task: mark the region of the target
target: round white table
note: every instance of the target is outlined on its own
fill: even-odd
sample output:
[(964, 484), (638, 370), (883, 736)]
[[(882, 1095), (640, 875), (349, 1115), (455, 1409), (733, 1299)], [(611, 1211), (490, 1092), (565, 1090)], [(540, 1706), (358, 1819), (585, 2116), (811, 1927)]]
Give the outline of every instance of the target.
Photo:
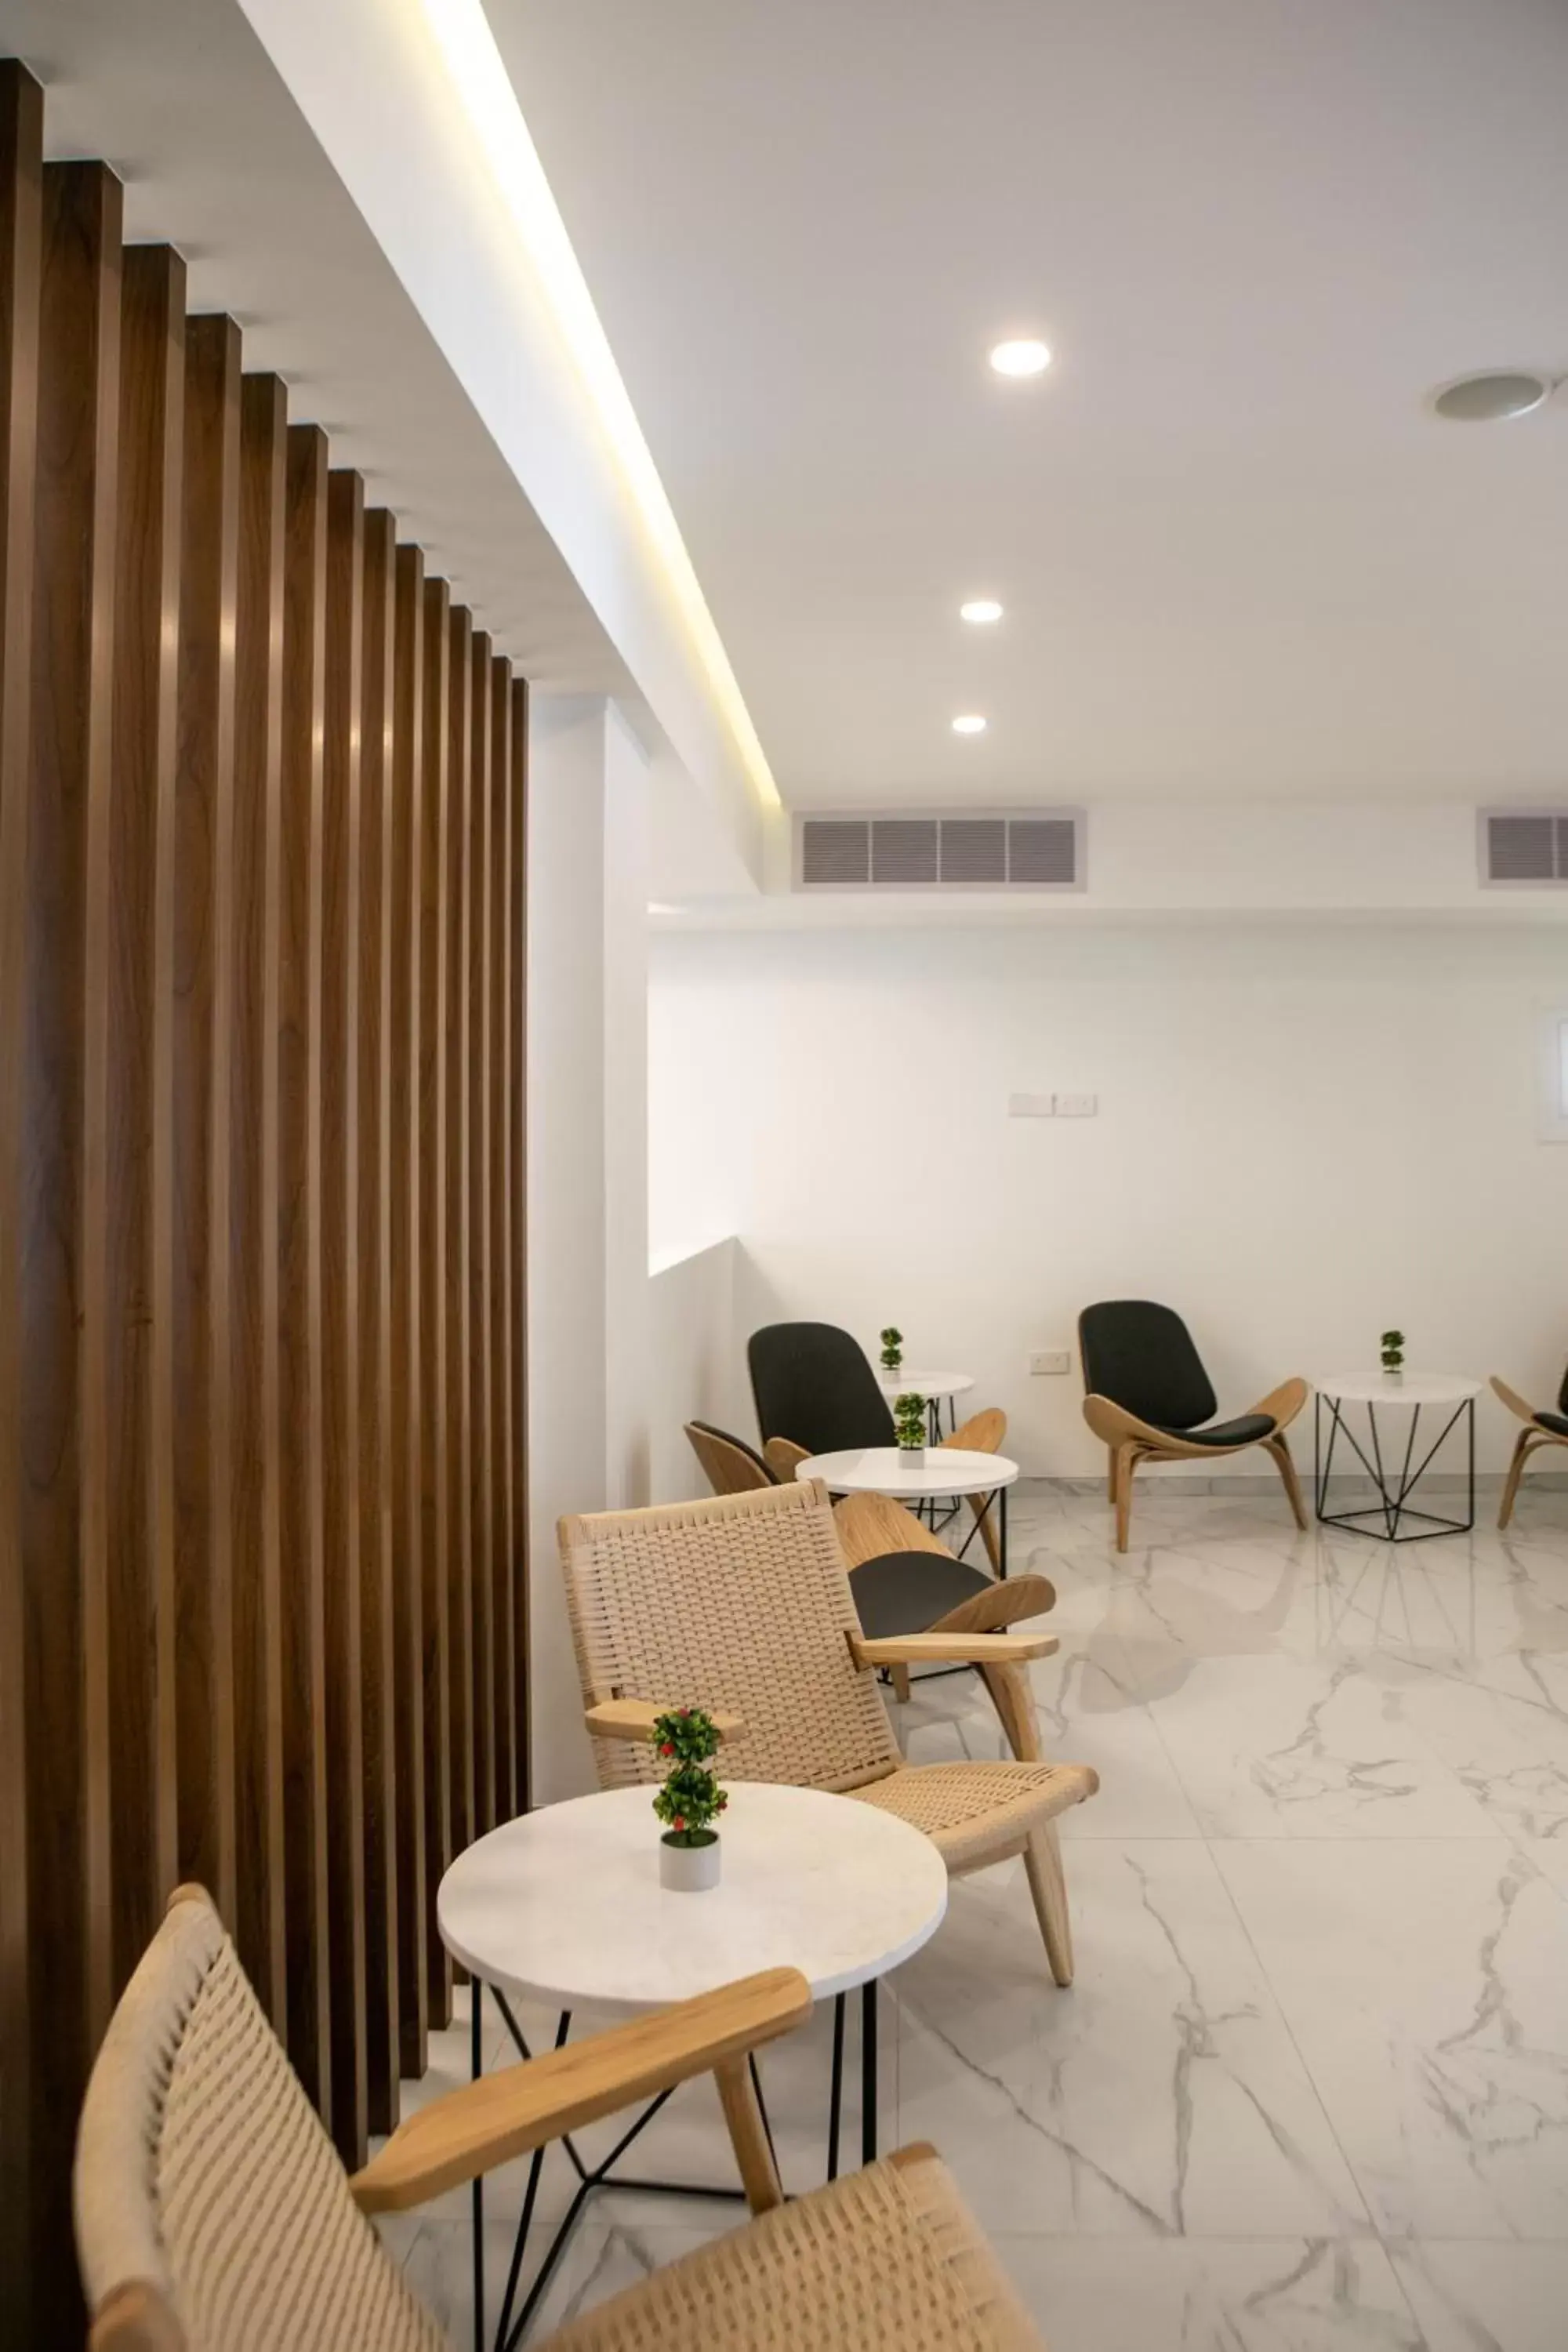
[[(1394, 1381), (1377, 1371), (1323, 1376), (1314, 1382), (1315, 1510), (1321, 1523), (1397, 1543), (1436, 1534), (1470, 1531), (1475, 1518), (1475, 1402), (1483, 1383), (1466, 1375), (1407, 1371)], [(1466, 1517), (1460, 1519), (1419, 1509), (1408, 1499), (1442, 1445), (1463, 1420), (1468, 1468)], [(1344, 1439), (1375, 1487), (1377, 1500), (1362, 1509), (1332, 1513), (1325, 1507), (1336, 1442)], [(1409, 1409), (1408, 1427), (1394, 1430), (1387, 1458), (1378, 1413), (1402, 1408)], [(1364, 1407), (1368, 1445), (1362, 1445), (1345, 1408)], [(1422, 1411), (1433, 1408), (1441, 1424), (1428, 1444), (1420, 1425)], [(1421, 1523), (1404, 1532), (1405, 1519)]]
[[(944, 1916), (948, 1871), (930, 1840), (900, 1819), (838, 1794), (771, 1784), (734, 1783), (722, 1823), (723, 1871), (719, 1886), (699, 1894), (670, 1893), (661, 1886), (651, 1784), (607, 1791), (542, 1808), (508, 1822), (469, 1845), (441, 1878), (436, 1905), (442, 1942), (471, 1974), (471, 2069), (482, 2071), (482, 1990), (489, 1986), (520, 2053), (531, 2055), (510, 2004), (513, 1996), (537, 1998), (560, 2011), (556, 2047), (565, 2041), (574, 2010), (583, 2006), (625, 2013), (666, 2007), (765, 1968), (797, 1967), (818, 1999), (835, 1999), (827, 2177), (836, 2174), (842, 2099), (846, 1994), (861, 1988), (862, 2155), (876, 2155), (878, 2093), (875, 1983), (924, 1944)], [(543, 2153), (534, 2154), (496, 2338), (498, 2348), (521, 2336), (589, 2195), (600, 2186), (665, 2189), (682, 2194), (738, 2196), (742, 2191), (612, 2177), (613, 2167), (670, 2094), (653, 2100), (601, 2164), (588, 2163), (569, 2138), (561, 2143), (578, 2175), (577, 2193), (514, 2318), (513, 2310)], [(473, 2183), (475, 2347), (483, 2347), (482, 2182)]]
[[(795, 1467), (795, 1479), (822, 1478), (834, 1493), (874, 1492), (910, 1503), (934, 1498), (955, 1498), (973, 1495), (987, 1495), (997, 1512), (999, 1575), (1007, 1575), (1007, 1488), (1020, 1476), (1018, 1464), (1000, 1454), (929, 1444), (916, 1455), (896, 1446), (841, 1450), (808, 1457)], [(981, 1526), (982, 1514), (958, 1553), (961, 1559)]]
[(941, 1403), (948, 1402), (950, 1427), (956, 1428), (956, 1408), (953, 1400), (973, 1389), (973, 1376), (955, 1371), (932, 1371), (905, 1367), (893, 1373), (879, 1366), (876, 1372), (879, 1388), (889, 1402), (903, 1393), (915, 1392), (927, 1399), (931, 1443), (941, 1440)]

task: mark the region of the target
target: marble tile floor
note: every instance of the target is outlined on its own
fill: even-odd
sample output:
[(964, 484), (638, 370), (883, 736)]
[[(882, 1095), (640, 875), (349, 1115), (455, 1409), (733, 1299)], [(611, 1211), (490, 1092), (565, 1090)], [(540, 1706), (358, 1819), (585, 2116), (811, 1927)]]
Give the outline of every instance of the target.
[[(1196, 1494), (1152, 1478), (1140, 1490), (1132, 1551), (1118, 1559), (1098, 1493), (1020, 1488), (1012, 1511), (1013, 1557), (1055, 1582), (1060, 1654), (1034, 1670), (1047, 1750), (1098, 1766), (1102, 1792), (1063, 1824), (1079, 1970), (1070, 1993), (1049, 1986), (1018, 1864), (958, 1884), (942, 1929), (883, 1993), (884, 2146), (931, 2137), (947, 2157), (1056, 2352), (1554, 2352), (1568, 2345), (1568, 1494), (1526, 1488), (1515, 1527), (1391, 1548), (1345, 1533), (1295, 1532), (1268, 1488)], [(535, 2335), (737, 2220), (723, 2204), (616, 2193), (595, 2200), (546, 2302)], [(786, 2185), (820, 2179), (828, 2067), (826, 2016), (762, 2061)], [(471, 2339), (467, 2193), (388, 2231), (411, 2279), (466, 2352)], [(900, 1727), (913, 1760), (1002, 1752), (983, 1692), (960, 1676), (918, 1686)], [(725, 2178), (717, 2108), (706, 2085), (683, 2090), (635, 2152), (639, 2168), (671, 2178)], [(487, 2248), (492, 2317), (522, 2184), (521, 2166), (489, 2184)], [(468, 2076), (467, 2026), (432, 2037), (431, 2071), (408, 2101)], [(546, 2164), (543, 2220), (564, 2208), (565, 2167)]]

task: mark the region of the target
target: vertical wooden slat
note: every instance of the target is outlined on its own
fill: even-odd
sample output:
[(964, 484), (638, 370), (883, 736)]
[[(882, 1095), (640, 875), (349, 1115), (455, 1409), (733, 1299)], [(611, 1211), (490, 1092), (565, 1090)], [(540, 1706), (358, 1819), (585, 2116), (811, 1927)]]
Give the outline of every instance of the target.
[(240, 538), (237, 605), (234, 857), (234, 989), (227, 1108), (231, 1140), (229, 1229), (232, 1433), (231, 1533), (236, 1672), (237, 1836), (240, 1858), (234, 1927), (240, 1956), (279, 2034), (288, 2032), (281, 1609), (279, 1577), (279, 971), (287, 395), (279, 377), (253, 374), (241, 386)]
[(496, 1822), (494, 1690), (494, 1605), (492, 1527), (489, 1283), (490, 1249), (489, 1067), (492, 1002), (488, 980), (491, 950), (489, 874), (490, 842), (491, 646), (488, 634), (475, 631), (471, 646), (468, 856), (467, 899), (469, 1137), (467, 1243), (469, 1272), (469, 1389), (468, 1444), (473, 1665), (474, 1834), (481, 1834)]
[(452, 1968), (436, 1927), (435, 1895), (442, 1873), (457, 1850), (448, 1601), (450, 1555), (455, 1540), (447, 1470), (449, 1360), (447, 1108), (451, 1002), (447, 951), (449, 902), (449, 707), (451, 678), (448, 586), (438, 580), (425, 584), (423, 644), (424, 693), (420, 782), (418, 1092), (414, 1141), (418, 1157), (421, 1386), (421, 1461), (424, 1701), (426, 1775), (426, 1920), (429, 2019), (439, 2026), (450, 2020)]
[(309, 2095), (331, 2124), (322, 1501), (321, 1203), (321, 867), (327, 475), (326, 437), (312, 425), (294, 425), (288, 433), (286, 480), (284, 683), (281, 793), (279, 988), (279, 1263), (280, 1569), (283, 1622), (285, 1808), (290, 2053)]
[[(397, 1928), (399, 1836), (395, 1726), (395, 1625), (392, 1584), (392, 1495), (388, 1438), (391, 1391), (389, 1004), (393, 945), (390, 874), (395, 553), (395, 520), (384, 509), (363, 517), (363, 632), (360, 725), (360, 824), (350, 852), (360, 872), (359, 953), (356, 1055), (358, 1192), (354, 1208), (358, 1280), (358, 1395), (365, 2026), (367, 2120), (371, 2133), (386, 2133), (396, 2124), (399, 2026)], [(398, 924), (398, 951), (404, 951), (405, 926)]]
[(329, 477), (321, 878), (321, 993), (320, 1257), (321, 1287), (321, 1402), (329, 1922), (334, 2137), (351, 2168), (363, 2162), (367, 2138), (364, 1994), (364, 1870), (359, 1459), (358, 1056), (361, 883), (360, 768), (363, 615), (363, 484), (357, 473), (338, 470)]
[(208, 1885), (226, 1919), (235, 1916), (235, 1834), (232, 1589), (229, 1576), (227, 1255), (227, 963), (231, 953), (232, 824), (238, 527), (239, 337), (233, 320), (211, 314), (189, 321), (187, 341), (173, 961), (173, 1209), (170, 1307), (173, 1360), (174, 1495), (180, 1874)]
[(476, 1746), (474, 1715), (473, 1520), (468, 1460), (471, 1433), (469, 1122), (470, 1044), (469, 956), (471, 616), (466, 608), (452, 608), (449, 617), (447, 799), (449, 850), (447, 881), (447, 1135), (446, 1260), (447, 1376), (445, 1468), (448, 1498), (448, 1609), (452, 1845), (458, 1854), (473, 1840), (476, 1822)]
[[(425, 1525), (425, 1427), (438, 1371), (425, 1316), (429, 1220), (423, 1082), (425, 958), (422, 856), (426, 655), (426, 588), (421, 551), (402, 547), (396, 556), (389, 870), (390, 950), (388, 1119), (389, 1150), (392, 1541), (395, 1654), (395, 1720), (399, 1862), (397, 1930), (401, 2072), (413, 2076), (425, 2071), (429, 2002), (427, 1961), (432, 1942), (429, 1899), (447, 1849), (445, 1722), (426, 1718), (427, 1595), (444, 1590), (443, 1573), (428, 1554), (435, 1536)], [(439, 1693), (445, 1664), (433, 1679)]]
[(529, 688), (520, 679), (512, 685), (509, 782), (510, 838), (507, 875), (510, 944), (508, 1106), (511, 1161), (508, 1192), (510, 1228), (507, 1261), (510, 1290), (509, 1381), (510, 1423), (509, 1472), (513, 1543), (515, 1737), (518, 1810), (526, 1810), (531, 1801), (531, 1731), (528, 1664), (529, 1608), (526, 1267), (527, 1264), (527, 962), (526, 954)]
[(21, 1347), (19, 1538), (24, 1581), (24, 1668), (29, 1810), (27, 1909), (36, 1998), (31, 2154), (42, 2188), (30, 2251), (46, 2309), (68, 2326), (79, 2307), (70, 2273), (68, 2173), (75, 2110), (89, 2055), (105, 2022), (111, 1991), (103, 1352), (107, 1259), (103, 1113), (106, 1107), (108, 872), (121, 189), (103, 166), (72, 163), (44, 168), (31, 712), (24, 925), (28, 992), (17, 1140), (23, 1160), (17, 1334)]
[(511, 1160), (508, 1076), (510, 1006), (510, 869), (511, 850), (510, 823), (511, 688), (510, 664), (499, 657), (492, 662), (489, 687), (491, 711), (489, 844), (485, 868), (489, 932), (486, 973), (489, 1024), (485, 1061), (489, 1110), (489, 1247), (492, 1633), (492, 1711), (495, 1728), (496, 1815), (509, 1820), (517, 1809), (514, 1665), (515, 1635), (510, 1479), (509, 1202)]
[(35, 2263), (49, 2210), (58, 2234), (60, 2209), (39, 2195), (45, 2151), (33, 2107), (47, 2078), (32, 2050), (49, 2010), (47, 1973), (28, 1886), (28, 1820), (43, 1762), (28, 1749), (41, 1731), (28, 1717), (23, 1518), (24, 1465), (18, 1437), (26, 1375), (19, 1244), (26, 1215), (23, 1124), (26, 1109), (29, 739), (37, 401), (42, 94), (37, 82), (13, 60), (0, 65), (0, 2276), (15, 2283), (14, 2321), (24, 2342), (41, 2339), (47, 2288)]
[(154, 1267), (169, 1264), (174, 1192), (172, 1178), (174, 903), (185, 349), (184, 264), (169, 247), (135, 247), (123, 255), (110, 866), (112, 880), (108, 1124), (110, 1316), (106, 1336), (108, 1391), (108, 1557), (115, 1985), (124, 1984), (153, 1931), (179, 1867), (175, 1741), (175, 1590), (172, 1475), (172, 1360), (167, 1307)]

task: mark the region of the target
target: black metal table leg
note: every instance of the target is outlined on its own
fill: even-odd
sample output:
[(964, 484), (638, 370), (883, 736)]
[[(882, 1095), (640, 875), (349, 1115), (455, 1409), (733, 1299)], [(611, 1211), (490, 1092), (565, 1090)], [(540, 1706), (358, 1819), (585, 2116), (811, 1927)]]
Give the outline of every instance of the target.
[[(1392, 1460), (1385, 1467), (1377, 1421), (1377, 1402), (1367, 1399), (1369, 1454), (1358, 1439), (1337, 1397), (1318, 1395), (1314, 1406), (1314, 1476), (1316, 1517), (1322, 1524), (1394, 1543), (1408, 1542), (1436, 1534), (1471, 1531), (1475, 1522), (1475, 1398), (1462, 1397), (1419, 1459), (1415, 1458), (1422, 1405), (1413, 1400), (1404, 1457), (1394, 1478)], [(1409, 1497), (1462, 1416), (1466, 1424), (1468, 1473), (1466, 1517), (1462, 1520), (1418, 1508)], [(1327, 1507), (1330, 1474), (1336, 1440), (1342, 1435), (1372, 1483), (1377, 1500), (1363, 1508), (1333, 1513)], [(1329, 1418), (1328, 1444), (1324, 1449), (1322, 1411), (1326, 1401)], [(1402, 1402), (1393, 1391), (1384, 1402)], [(1368, 1519), (1381, 1521), (1381, 1527), (1363, 1525)], [(1406, 1530), (1405, 1520), (1421, 1523)]]
[[(473, 2273), (472, 2281), (475, 2352), (483, 2352), (485, 2319), (483, 2196), (483, 2173), (476, 2175), (471, 2186), (472, 2262)], [(482, 1983), (476, 1975), (470, 1979), (470, 2058), (471, 2080), (478, 2082), (483, 2071), (482, 2033)]]
[(828, 2151), (826, 2179), (831, 2182), (837, 2178), (842, 2097), (842, 2084), (847, 1994), (841, 1993), (836, 1997), (834, 2009), (833, 2050), (830, 2093)]
[(868, 2164), (875, 2160), (878, 2151), (878, 2112), (877, 1981), (873, 1979), (862, 1986), (861, 2051), (862, 2098), (862, 2163)]

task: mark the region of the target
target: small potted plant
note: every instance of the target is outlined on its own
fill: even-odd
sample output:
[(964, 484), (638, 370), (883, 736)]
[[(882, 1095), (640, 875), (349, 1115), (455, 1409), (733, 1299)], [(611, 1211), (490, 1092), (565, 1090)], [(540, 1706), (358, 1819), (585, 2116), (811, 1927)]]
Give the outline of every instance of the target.
[(889, 1326), (880, 1331), (881, 1347), (879, 1359), (882, 1368), (889, 1372), (895, 1372), (902, 1367), (902, 1334), (898, 1328)]
[(893, 1406), (896, 1445), (904, 1459), (904, 1466), (913, 1469), (922, 1465), (927, 1435), (927, 1406), (925, 1398), (916, 1392), (907, 1391), (896, 1396)]
[(729, 1801), (709, 1763), (719, 1748), (720, 1737), (711, 1717), (700, 1709), (681, 1707), (658, 1717), (651, 1734), (658, 1756), (670, 1768), (652, 1801), (656, 1815), (665, 1825), (659, 1853), (661, 1885), (669, 1891), (703, 1891), (720, 1883), (721, 1841), (714, 1823)]
[(1388, 1384), (1397, 1384), (1403, 1381), (1405, 1359), (1405, 1335), (1397, 1329), (1387, 1329), (1380, 1336), (1380, 1354), (1383, 1377)]

